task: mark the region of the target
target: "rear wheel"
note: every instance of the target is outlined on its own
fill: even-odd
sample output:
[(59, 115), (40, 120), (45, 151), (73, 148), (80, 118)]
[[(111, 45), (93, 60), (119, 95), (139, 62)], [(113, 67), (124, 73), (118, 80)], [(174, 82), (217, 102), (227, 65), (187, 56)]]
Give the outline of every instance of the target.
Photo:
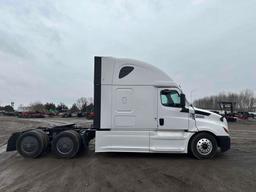
[(59, 157), (64, 158), (72, 158), (78, 153), (80, 146), (81, 141), (80, 136), (76, 131), (72, 130), (68, 130), (60, 133), (53, 139), (52, 145), (52, 149), (53, 153)]
[(45, 148), (44, 136), (39, 132), (35, 130), (31, 130), (33, 131), (24, 132), (18, 139), (16, 145), (17, 151), (24, 157), (31, 158), (35, 158), (41, 155)]
[(43, 130), (39, 129), (35, 129), (35, 131), (39, 132), (43, 138), (44, 142), (44, 148), (43, 152), (47, 151), (49, 144), (49, 137), (48, 136)]
[(211, 135), (207, 133), (200, 133), (196, 135), (191, 139), (189, 147), (190, 151), (195, 158), (200, 159), (210, 159), (214, 157), (216, 155), (217, 151), (217, 142), (214, 136)]

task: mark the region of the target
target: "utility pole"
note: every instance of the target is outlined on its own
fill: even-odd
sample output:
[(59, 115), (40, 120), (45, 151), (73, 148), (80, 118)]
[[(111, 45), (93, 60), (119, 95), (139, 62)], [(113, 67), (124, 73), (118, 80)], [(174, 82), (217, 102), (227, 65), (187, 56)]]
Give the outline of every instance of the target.
[(14, 104), (16, 103), (12, 102), (11, 101), (11, 105), (14, 110)]

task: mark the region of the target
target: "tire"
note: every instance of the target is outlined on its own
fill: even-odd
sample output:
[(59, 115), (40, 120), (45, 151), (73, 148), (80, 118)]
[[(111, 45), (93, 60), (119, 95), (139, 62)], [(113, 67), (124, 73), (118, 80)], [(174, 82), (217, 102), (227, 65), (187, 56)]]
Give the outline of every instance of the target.
[(30, 130), (32, 131), (25, 132), (19, 137), (16, 144), (16, 148), (20, 155), (21, 154), (23, 157), (28, 158), (36, 158), (40, 156), (44, 150), (44, 145), (45, 147), (43, 135), (39, 132), (35, 130)]
[(195, 158), (200, 159), (210, 159), (214, 157), (216, 155), (218, 146), (217, 147), (217, 142), (215, 138), (215, 137), (210, 134), (206, 133), (199, 133), (197, 134), (191, 138), (189, 146), (189, 150), (190, 152)]
[(68, 130), (60, 133), (53, 139), (52, 144), (52, 151), (57, 157), (64, 158), (73, 158), (78, 152), (80, 148), (81, 141), (80, 136), (76, 131), (72, 130)]
[(48, 136), (43, 130), (39, 129), (35, 129), (35, 131), (39, 132), (43, 138), (44, 142), (44, 147), (43, 152), (46, 152), (48, 148), (49, 144), (49, 137)]
[(83, 142), (83, 148), (86, 152), (88, 150), (89, 146), (89, 140), (87, 135), (85, 133), (82, 138)]

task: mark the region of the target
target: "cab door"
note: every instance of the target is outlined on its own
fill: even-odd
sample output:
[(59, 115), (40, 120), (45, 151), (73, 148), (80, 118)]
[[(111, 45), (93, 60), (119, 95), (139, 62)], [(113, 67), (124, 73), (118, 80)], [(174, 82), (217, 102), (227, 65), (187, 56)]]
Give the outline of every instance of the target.
[(188, 130), (189, 126), (189, 111), (181, 107), (181, 101), (180, 94), (181, 94), (179, 90), (174, 88), (172, 89), (158, 88), (158, 130)]
[(157, 101), (158, 105), (157, 106), (157, 118), (158, 124), (156, 130), (150, 132), (150, 151), (153, 152), (185, 153), (186, 151), (187, 142), (188, 134), (187, 130), (189, 129), (189, 109), (182, 107), (181, 100), (181, 93), (179, 89), (171, 88), (157, 88), (157, 96), (158, 94)]

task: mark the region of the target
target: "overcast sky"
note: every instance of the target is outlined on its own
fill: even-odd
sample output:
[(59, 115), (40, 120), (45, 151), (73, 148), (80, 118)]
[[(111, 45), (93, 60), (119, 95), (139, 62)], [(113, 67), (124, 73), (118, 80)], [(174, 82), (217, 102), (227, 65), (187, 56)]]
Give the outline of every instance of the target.
[(137, 59), (153, 64), (167, 73), (181, 86), (189, 98), (191, 90), (193, 90), (193, 99), (225, 91), (232, 91), (237, 92), (246, 88), (256, 91), (256, 0), (250, 0), (135, 0), (55, 0), (0, 0), (0, 104), (7, 104), (14, 100), (16, 106), (37, 101), (44, 102), (48, 101), (57, 103), (62, 102), (70, 104), (80, 97), (91, 97), (93, 93), (93, 56), (102, 55)]

